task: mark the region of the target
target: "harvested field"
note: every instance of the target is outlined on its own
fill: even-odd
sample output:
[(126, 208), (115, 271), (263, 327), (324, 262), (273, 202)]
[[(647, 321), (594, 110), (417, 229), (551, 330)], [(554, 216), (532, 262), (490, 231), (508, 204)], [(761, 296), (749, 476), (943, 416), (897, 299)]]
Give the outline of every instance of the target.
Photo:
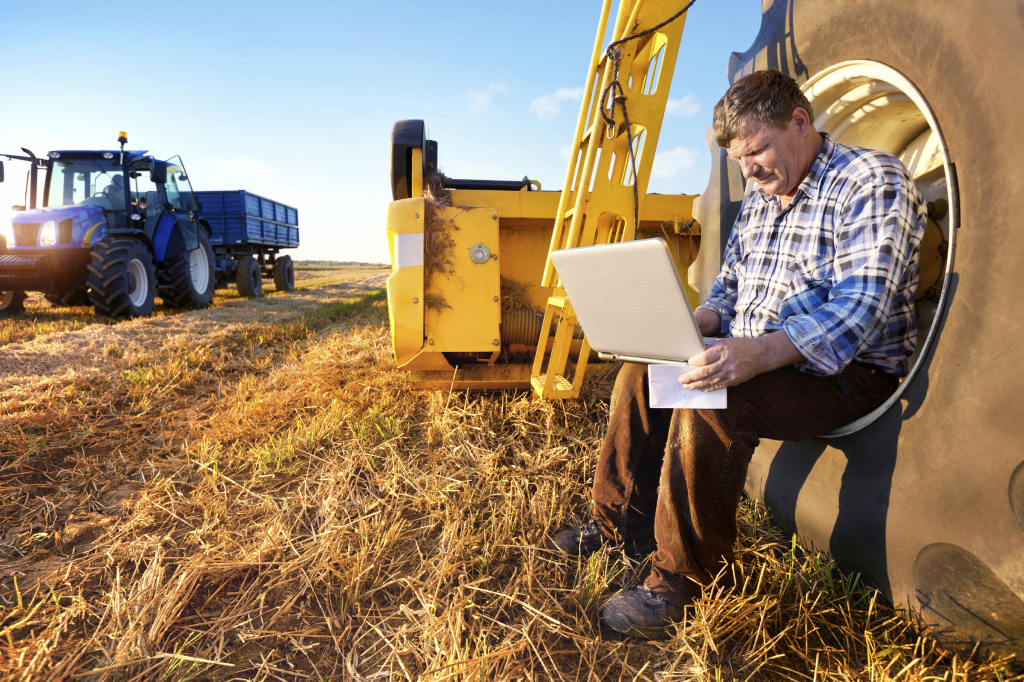
[(851, 576), (842, 576), (823, 555), (804, 551), (773, 527), (765, 510), (750, 503), (742, 509), (738, 553), (741, 588), (721, 596), (711, 591), (666, 643), (639, 642), (602, 632), (596, 614), (611, 591), (642, 576), (644, 567), (609, 549), (578, 565), (541, 548), (545, 536), (584, 515), (615, 366), (592, 370), (581, 400), (547, 403), (523, 393), (410, 392), (391, 355), (382, 273), (309, 286), (303, 291), (254, 301), (220, 297), (215, 308), (115, 324), (91, 324), (8, 343), (0, 352), (0, 678), (7, 680), (652, 680), (845, 680), (1014, 679), (1006, 663), (944, 652)]
[[(25, 302), (25, 313), (0, 317), (0, 347), (57, 332), (78, 330), (93, 324), (112, 325), (118, 322), (94, 314), (91, 306), (67, 307), (53, 307), (40, 293), (31, 293)], [(305, 265), (298, 261), (295, 265), (295, 289), (300, 292), (309, 289), (317, 289), (323, 286), (382, 273), (387, 268), (368, 266), (347, 266)], [(220, 289), (215, 292), (213, 307), (217, 308), (226, 303), (240, 299), (237, 289), (232, 285), (226, 289)], [(158, 297), (152, 317), (161, 317), (178, 314), (186, 311), (164, 306)], [(273, 281), (264, 280), (264, 297), (295, 294), (278, 292), (274, 289)]]

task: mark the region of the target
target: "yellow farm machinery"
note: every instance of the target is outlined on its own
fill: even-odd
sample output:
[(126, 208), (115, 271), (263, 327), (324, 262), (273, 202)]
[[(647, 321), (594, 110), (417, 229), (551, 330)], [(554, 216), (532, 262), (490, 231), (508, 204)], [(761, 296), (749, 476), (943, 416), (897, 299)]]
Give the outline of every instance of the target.
[[(733, 55), (727, 67), (730, 81), (758, 69), (778, 68), (800, 82), (814, 109), (815, 127), (842, 143), (887, 151), (901, 158), (929, 203), (929, 224), (923, 247), (917, 305), (919, 334), (911, 371), (893, 398), (877, 410), (825, 437), (798, 443), (762, 441), (748, 472), (747, 493), (772, 508), (777, 522), (806, 544), (830, 552), (844, 569), (858, 574), (953, 645), (1024, 656), (1024, 340), (1024, 308), (1014, 286), (1024, 248), (1024, 183), (1011, 160), (1019, 146), (1024, 95), (1014, 84), (1024, 79), (1024, 15), (1002, 1), (874, 3), (868, 0), (763, 0), (762, 27), (750, 49)], [(724, 245), (747, 188), (737, 165), (707, 136), (713, 164), (707, 187), (700, 196), (646, 193), (686, 17), (681, 0), (621, 0), (616, 12), (604, 0), (564, 182), (560, 191), (542, 191), (538, 183), (456, 180), (438, 173), (437, 144), (425, 138), (423, 121), (399, 121), (392, 137), (392, 189), (387, 226), (393, 269), (387, 291), (395, 356), (415, 388), (530, 389), (544, 398), (577, 398), (591, 353), (548, 257), (553, 250), (658, 236), (668, 242), (693, 306), (706, 295), (720, 267)], [(612, 49), (602, 43), (610, 24)]]

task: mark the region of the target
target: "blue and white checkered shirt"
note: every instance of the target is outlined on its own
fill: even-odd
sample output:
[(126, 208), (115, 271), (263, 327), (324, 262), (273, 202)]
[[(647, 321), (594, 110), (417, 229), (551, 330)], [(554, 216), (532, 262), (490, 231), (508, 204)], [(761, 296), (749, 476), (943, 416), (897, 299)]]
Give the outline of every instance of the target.
[(723, 333), (738, 337), (756, 337), (782, 328), (808, 361), (795, 364), (798, 369), (819, 376), (840, 374), (852, 360), (898, 376), (906, 376), (908, 359), (916, 347), (917, 327), (914, 303), (918, 281), (919, 249), (926, 223), (926, 202), (901, 161), (886, 153), (841, 145), (822, 134), (824, 145), (787, 209), (782, 209), (778, 199), (758, 188), (746, 197), (729, 240), (721, 272), (702, 307), (720, 314)]

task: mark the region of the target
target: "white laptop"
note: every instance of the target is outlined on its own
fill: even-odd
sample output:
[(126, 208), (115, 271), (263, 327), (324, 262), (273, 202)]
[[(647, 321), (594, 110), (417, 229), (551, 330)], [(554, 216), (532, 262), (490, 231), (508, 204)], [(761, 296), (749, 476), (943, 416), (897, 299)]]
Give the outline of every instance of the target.
[(563, 286), (591, 346), (602, 359), (648, 364), (686, 364), (687, 360), (706, 348), (666, 241), (657, 238), (553, 251), (551, 258)]

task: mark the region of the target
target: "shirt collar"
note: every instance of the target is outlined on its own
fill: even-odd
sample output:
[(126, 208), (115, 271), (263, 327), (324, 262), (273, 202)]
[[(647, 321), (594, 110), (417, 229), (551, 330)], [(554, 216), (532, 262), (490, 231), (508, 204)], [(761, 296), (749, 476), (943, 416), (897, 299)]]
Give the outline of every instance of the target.
[[(790, 206), (795, 202), (801, 193), (812, 199), (816, 197), (822, 185), (826, 170), (831, 166), (836, 146), (827, 133), (822, 132), (818, 133), (823, 139), (823, 143), (815, 160), (807, 174), (798, 187)], [(763, 200), (772, 202), (779, 206), (779, 198), (763, 190), (760, 186), (756, 187)]]

